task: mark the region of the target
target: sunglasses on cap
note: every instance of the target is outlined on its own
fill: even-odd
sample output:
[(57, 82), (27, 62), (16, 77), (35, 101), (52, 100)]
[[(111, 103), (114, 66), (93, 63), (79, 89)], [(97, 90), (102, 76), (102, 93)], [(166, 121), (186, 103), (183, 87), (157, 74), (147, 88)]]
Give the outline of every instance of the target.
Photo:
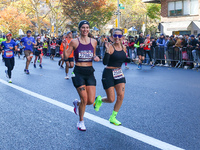
[(115, 38), (119, 37), (117, 38), (122, 38), (123, 35), (119, 34), (114, 34), (113, 37)]

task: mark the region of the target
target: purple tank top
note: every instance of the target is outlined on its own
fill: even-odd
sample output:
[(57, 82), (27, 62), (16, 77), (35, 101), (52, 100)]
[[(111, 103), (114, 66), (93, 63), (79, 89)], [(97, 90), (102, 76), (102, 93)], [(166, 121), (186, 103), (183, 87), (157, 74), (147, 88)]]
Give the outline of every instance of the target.
[(80, 41), (78, 37), (79, 44), (75, 51), (74, 52), (75, 62), (92, 62), (93, 60), (94, 53), (94, 49), (91, 43), (91, 37), (90, 39), (90, 43), (86, 45), (80, 43)]

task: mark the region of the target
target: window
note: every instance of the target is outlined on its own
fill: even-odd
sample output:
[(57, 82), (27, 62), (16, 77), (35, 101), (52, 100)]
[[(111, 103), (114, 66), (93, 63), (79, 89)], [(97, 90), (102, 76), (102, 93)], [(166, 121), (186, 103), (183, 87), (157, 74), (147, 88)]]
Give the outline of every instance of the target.
[(198, 13), (199, 4), (198, 0), (182, 0), (184, 1), (180, 1), (170, 2), (168, 4), (168, 16), (174, 16), (189, 15), (197, 15)]

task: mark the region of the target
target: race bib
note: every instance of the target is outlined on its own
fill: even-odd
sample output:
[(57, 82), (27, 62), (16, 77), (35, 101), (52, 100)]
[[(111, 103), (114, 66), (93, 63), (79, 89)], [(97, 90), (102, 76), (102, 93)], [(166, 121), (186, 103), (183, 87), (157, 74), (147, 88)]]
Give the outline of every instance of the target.
[(124, 75), (121, 68), (117, 68), (119, 69), (113, 69), (113, 75), (114, 79), (119, 79), (124, 78)]
[(38, 50), (41, 51), (44, 49), (42, 47), (38, 47)]
[(6, 51), (6, 57), (11, 58), (9, 57), (13, 57), (13, 51)]
[(93, 57), (93, 51), (89, 50), (81, 50), (83, 51), (79, 51), (78, 56), (78, 60), (81, 61), (92, 61)]

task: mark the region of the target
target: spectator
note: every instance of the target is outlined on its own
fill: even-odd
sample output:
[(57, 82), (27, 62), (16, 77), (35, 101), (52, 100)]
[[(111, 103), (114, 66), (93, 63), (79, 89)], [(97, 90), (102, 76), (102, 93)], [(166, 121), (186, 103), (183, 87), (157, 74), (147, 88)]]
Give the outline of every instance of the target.
[[(192, 50), (193, 60), (194, 58), (194, 63), (197, 63), (195, 64), (197, 65), (194, 64), (194, 69), (197, 69), (198, 68), (198, 64), (200, 61), (200, 38), (199, 36), (196, 46), (196, 48)], [(195, 40), (196, 40), (196, 39), (195, 38)]]
[[(174, 37), (172, 36), (171, 35), (167, 44), (168, 54), (168, 59), (171, 60), (173, 59), (173, 48), (175, 44)], [(168, 61), (169, 65), (171, 65), (171, 61)]]
[(157, 57), (159, 61), (155, 62), (159, 64), (160, 62), (160, 66), (166, 65), (165, 64), (164, 51), (165, 41), (164, 34), (161, 34), (159, 39), (157, 40), (158, 50), (157, 55), (158, 53), (158, 57)]

